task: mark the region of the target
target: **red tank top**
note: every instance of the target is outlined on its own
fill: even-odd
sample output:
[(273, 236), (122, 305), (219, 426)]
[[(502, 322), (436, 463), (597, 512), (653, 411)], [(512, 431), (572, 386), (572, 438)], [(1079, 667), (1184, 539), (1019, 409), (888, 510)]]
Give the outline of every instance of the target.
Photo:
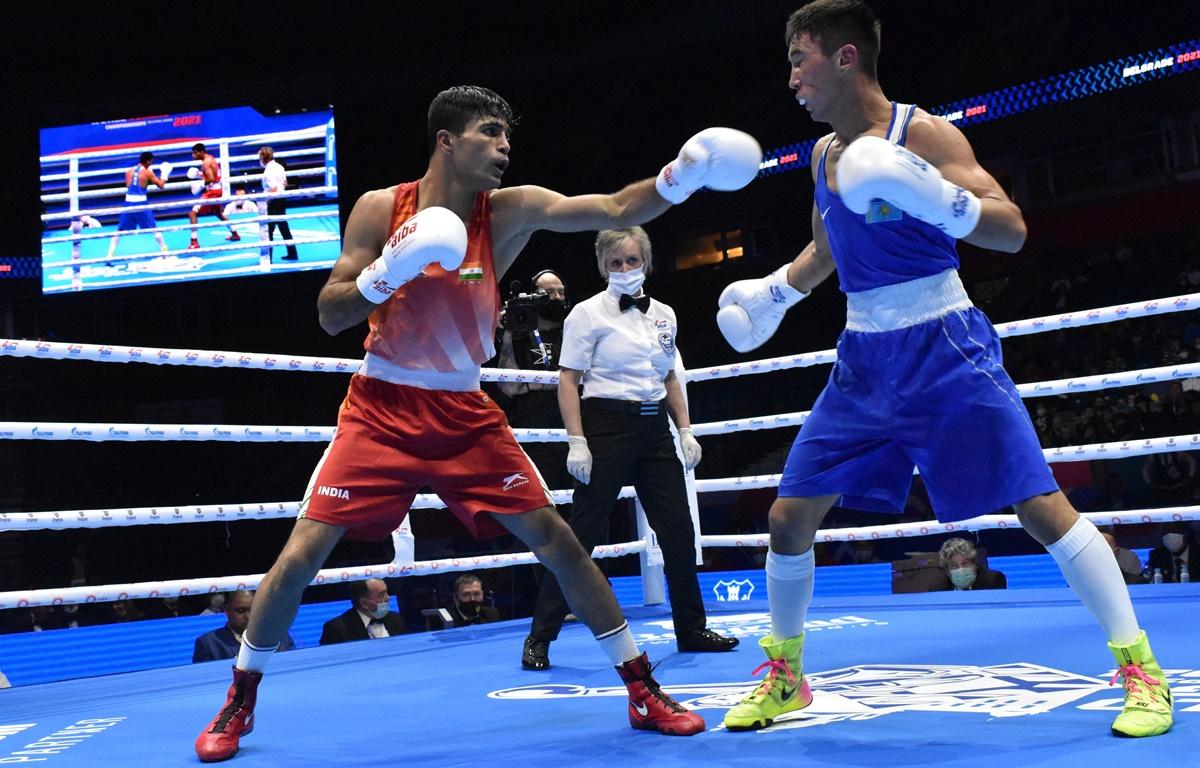
[[(426, 371), (464, 372), (476, 369), (495, 355), (494, 336), (499, 320), (499, 289), (493, 261), (489, 192), (481, 192), (477, 196), (467, 229), (468, 243), (465, 259), (458, 270), (446, 272), (436, 262), (424, 268), (425, 276), (413, 280), (401, 287), (369, 315), (370, 330), (363, 345), (367, 352), (401, 368)], [(418, 182), (407, 182), (397, 186), (389, 231), (393, 232), (418, 211)]]

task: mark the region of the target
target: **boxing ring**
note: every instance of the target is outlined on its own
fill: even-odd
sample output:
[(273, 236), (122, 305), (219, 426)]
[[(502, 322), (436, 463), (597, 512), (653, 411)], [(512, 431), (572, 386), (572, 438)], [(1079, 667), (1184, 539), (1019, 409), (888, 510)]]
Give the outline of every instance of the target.
[[(194, 141), (139, 143), (41, 156), (42, 248), (43, 291), (52, 293), (244, 275), (330, 268), (340, 254), (340, 230), (331, 122), (321, 121), (302, 129), (209, 138), (207, 146), (220, 167), (219, 197), (197, 198), (205, 185), (190, 151)], [(146, 203), (126, 204), (124, 174), (144, 151), (154, 151), (154, 171), (165, 161), (172, 167), (161, 190), (152, 185)], [(269, 143), (277, 149), (275, 157), (289, 163), (287, 190), (274, 194), (260, 192), (263, 178), (256, 149)], [(117, 222), (121, 214), (148, 211), (160, 219), (153, 228), (120, 231)], [(189, 212), (202, 206), (220, 208), (230, 221), (218, 220), (202, 211), (195, 226), (186, 221)], [(291, 224), (292, 238), (269, 240), (269, 223)], [(267, 215), (267, 199), (285, 200), (293, 207), (284, 215)], [(297, 246), (297, 260), (273, 258), (273, 249)], [(200, 247), (188, 247), (192, 231)], [(227, 242), (231, 230), (241, 239)], [(156, 236), (162, 236), (164, 248), (157, 247)], [(186, 174), (191, 181), (170, 180)]]
[[(822, 764), (959, 765), (1089, 765), (1144, 760), (1189, 764), (1200, 736), (1200, 645), (1195, 634), (1200, 585), (1138, 585), (1130, 589), (1141, 623), (1148, 628), (1175, 695), (1176, 724), (1169, 734), (1151, 739), (1121, 740), (1109, 735), (1108, 724), (1121, 706), (1121, 689), (1107, 685), (1113, 669), (1099, 627), (1070, 591), (1062, 588), (906, 595), (821, 596), (825, 573), (863, 565), (822, 570), (809, 618), (805, 663), (816, 697), (813, 705), (758, 732), (731, 734), (719, 727), (723, 712), (758, 684), (749, 673), (761, 660), (755, 641), (770, 630), (764, 593), (709, 604), (709, 627), (745, 639), (734, 653), (697, 655), (675, 652), (669, 610), (658, 602), (662, 579), (646, 578), (646, 606), (625, 606), (636, 639), (662, 667), (658, 676), (671, 694), (706, 717), (710, 732), (685, 740), (629, 731), (624, 716), (624, 690), (583, 626), (571, 623), (552, 647), (554, 666), (546, 673), (521, 672), (518, 658), (528, 619), (321, 648), (307, 647), (277, 656), (268, 667), (252, 733), (235, 759), (239, 765), (522, 764), (543, 759), (590, 766), (649, 760), (665, 765), (745, 765), (784, 757)], [(228, 684), (228, 661), (37, 684), (0, 690), (0, 764), (37, 761), (65, 765), (192, 765), (192, 742)], [(357, 370), (357, 360), (0, 339), (0, 356), (342, 374)], [(0, 440), (325, 442), (333, 427), (312, 426), (0, 422)], [(0, 514), (0, 532), (295, 517), (298, 501)], [(0, 609), (253, 589), (261, 573), (190, 579), (0, 593)], [(528, 552), (415, 561), (412, 533), (405, 526), (393, 533), (395, 554), (391, 562), (321, 570), (313, 584), (503, 567), (534, 561)], [(1200, 293), (1000, 324), (1002, 338), (1196, 309)], [(1018, 385), (1022, 398), (1103, 390), (1200, 376), (1200, 363)], [(822, 530), (818, 542), (899, 538), (1020, 526), (1014, 515), (991, 515), (955, 523), (924, 522)], [(1119, 458), (1197, 448), (1200, 434), (1047, 449), (1048, 462)], [(690, 383), (833, 363), (833, 350), (688, 371)], [(1200, 506), (1087, 513), (1098, 525), (1200, 520)], [(694, 425), (697, 437), (740, 431), (797, 427), (806, 411)], [(638, 540), (596, 548), (597, 558), (639, 554), (644, 573), (654, 574), (656, 549), (651, 531)], [(697, 493), (773, 487), (778, 474), (693, 481)], [(699, 534), (703, 547), (766, 547), (767, 537)], [(30, 642), (31, 653), (70, 653), (73, 630)], [(484, 380), (553, 382), (557, 374), (485, 369)], [(514, 430), (522, 441), (566, 440), (563, 430)], [(441, 507), (435, 496), (422, 496), (414, 507)], [(556, 501), (569, 502), (570, 491), (557, 490)]]

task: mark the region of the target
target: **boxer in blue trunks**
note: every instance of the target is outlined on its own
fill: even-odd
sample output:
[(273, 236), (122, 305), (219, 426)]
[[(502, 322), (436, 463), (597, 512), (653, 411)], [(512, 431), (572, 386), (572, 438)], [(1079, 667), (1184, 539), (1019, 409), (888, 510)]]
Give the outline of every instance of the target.
[[(125, 171), (126, 193), (124, 201), (126, 206), (145, 206), (147, 202), (147, 192), (150, 185), (163, 189), (172, 169), (171, 164), (165, 161), (160, 164), (161, 177), (150, 168), (154, 156), (150, 151), (141, 152), (138, 164)], [(116, 232), (110, 240), (108, 258), (112, 259), (122, 233), (141, 229), (156, 230), (157, 226), (153, 210), (124, 211), (120, 214)], [(168, 251), (161, 233), (152, 231), (161, 252)]]
[(772, 633), (759, 642), (767, 656), (765, 680), (724, 717), (730, 730), (757, 729), (813, 701), (801, 667), (805, 616), (813, 591), (815, 535), (832, 504), (872, 511), (902, 511), (915, 467), (921, 472), (939, 521), (957, 521), (1013, 505), (1024, 528), (1051, 553), (1070, 585), (1102, 626), (1125, 686), (1125, 707), (1111, 727), (1118, 736), (1149, 736), (1166, 732), (1172, 724), (1171, 697), (1161, 670), (1137, 621), (1116, 560), (1092, 523), (1078, 515), (1055, 482), (1045, 462), (1031, 420), (1001, 362), (1000, 342), (989, 320), (972, 305), (957, 274), (956, 239), (993, 251), (1018, 252), (1027, 234), (1021, 211), (976, 159), (964, 135), (949, 122), (917, 108), (887, 100), (876, 77), (881, 27), (872, 10), (860, 0), (816, 0), (792, 14), (786, 27), (790, 80), (797, 102), (834, 131), (816, 143), (811, 159), (816, 189), (812, 217), (813, 241), (792, 261), (764, 278), (731, 283), (719, 298), (718, 323), (725, 338), (741, 353), (757, 348), (775, 332), (785, 312), (835, 271), (847, 299), (847, 322), (831, 377), (796, 439), (784, 467), (777, 499), (769, 512), (770, 544), (766, 565)]

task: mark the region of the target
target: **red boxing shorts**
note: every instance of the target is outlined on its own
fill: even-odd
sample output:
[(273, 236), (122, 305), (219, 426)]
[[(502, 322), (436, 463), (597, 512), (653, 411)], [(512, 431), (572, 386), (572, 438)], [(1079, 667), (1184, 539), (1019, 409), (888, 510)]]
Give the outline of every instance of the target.
[[(192, 207), (197, 215), (221, 215), (221, 206), (217, 205), (197, 205)], [(222, 197), (223, 193), (221, 189), (206, 189), (200, 194), (201, 199), (218, 198)]]
[(425, 390), (355, 374), (340, 410), (336, 433), (313, 474), (298, 516), (347, 528), (347, 538), (382, 540), (401, 524), (420, 488), (428, 485), (477, 539), (491, 538), (508, 532), (488, 514), (520, 514), (553, 504), (537, 470), (518, 443), (502, 410), (482, 391), (461, 392)]

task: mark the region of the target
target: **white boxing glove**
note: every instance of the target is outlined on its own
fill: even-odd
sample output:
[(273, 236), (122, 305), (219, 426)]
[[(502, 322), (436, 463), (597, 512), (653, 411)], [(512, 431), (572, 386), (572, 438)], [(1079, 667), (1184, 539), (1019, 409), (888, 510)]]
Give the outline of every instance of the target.
[(173, 165), (169, 161), (164, 161), (160, 163), (159, 177), (164, 183), (168, 180), (173, 169)]
[(971, 192), (945, 179), (936, 167), (906, 148), (874, 136), (864, 136), (851, 143), (838, 160), (836, 171), (838, 191), (847, 207), (858, 214), (866, 214), (873, 199), (881, 199), (922, 221), (937, 227), (956, 239), (966, 237), (977, 227), (981, 212), (981, 201)]
[(583, 484), (589, 484), (592, 467), (592, 456), (588, 447), (586, 437), (568, 435), (569, 449), (566, 464), (569, 474)]
[(808, 296), (790, 285), (787, 280), (788, 262), (764, 278), (743, 280), (735, 282), (726, 287), (719, 298), (718, 304), (717, 323), (727, 342), (738, 352), (747, 352), (760, 346), (772, 336), (789, 308)]
[(200, 171), (198, 167), (192, 166), (186, 171), (186, 175), (188, 179), (194, 180), (200, 177)]
[(190, 183), (190, 191), (192, 195), (199, 195), (203, 189), (204, 183), (202, 180), (195, 180)]
[(423, 209), (403, 223), (385, 244), (381, 255), (361, 272), (356, 281), (359, 291), (371, 302), (379, 304), (387, 300), (398, 288), (420, 275), (426, 266), (436, 261), (446, 271), (456, 270), (463, 262), (468, 244), (466, 227), (458, 216), (446, 208), (435, 206)]
[(701, 459), (702, 455), (701, 447), (693, 434), (692, 427), (678, 429), (681, 449), (684, 459), (684, 466), (686, 471), (691, 471), (697, 466)]
[(756, 140), (748, 134), (734, 129), (715, 127), (704, 130), (692, 137), (684, 144), (676, 158), (662, 168), (656, 180), (656, 188), (662, 197), (673, 204), (681, 203), (702, 186), (722, 191), (738, 190), (749, 184), (757, 175), (762, 158), (761, 148)]

